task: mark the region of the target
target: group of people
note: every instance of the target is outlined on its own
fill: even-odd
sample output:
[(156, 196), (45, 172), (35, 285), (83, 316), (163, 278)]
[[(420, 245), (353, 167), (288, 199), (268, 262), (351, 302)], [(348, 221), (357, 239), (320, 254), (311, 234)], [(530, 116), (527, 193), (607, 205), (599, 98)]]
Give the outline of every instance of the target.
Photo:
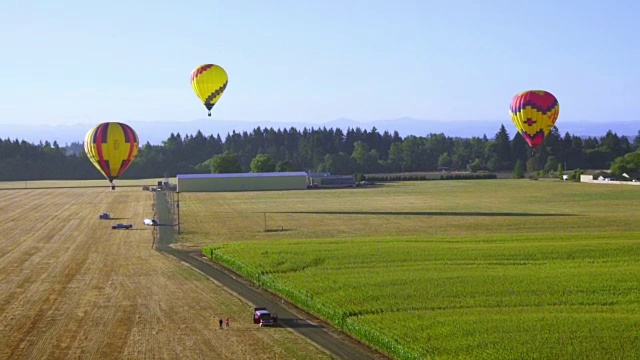
[(219, 323), (220, 329), (229, 328), (230, 326), (229, 317), (227, 317), (226, 320), (224, 320), (221, 318), (219, 319)]

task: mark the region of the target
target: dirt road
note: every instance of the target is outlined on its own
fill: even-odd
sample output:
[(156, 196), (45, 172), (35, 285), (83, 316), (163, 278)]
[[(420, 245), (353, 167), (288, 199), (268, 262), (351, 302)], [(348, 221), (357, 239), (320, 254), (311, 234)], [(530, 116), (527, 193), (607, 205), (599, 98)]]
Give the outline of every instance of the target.
[[(142, 225), (142, 218), (153, 216), (153, 194), (133, 188), (122, 188), (112, 191), (103, 188), (71, 189), (6, 190), (1, 193), (0, 216), (0, 359), (318, 359), (329, 359), (330, 355), (287, 328), (258, 328), (250, 321), (251, 309), (247, 303), (232, 295), (207, 277), (171, 257), (152, 249), (152, 229)], [(217, 319), (229, 316), (231, 324), (230, 329), (218, 329)], [(120, 222), (134, 224), (132, 230), (112, 230), (111, 225)], [(116, 220), (98, 220), (98, 214), (108, 210)]]
[(282, 305), (279, 300), (271, 294), (248, 283), (235, 274), (214, 264), (202, 257), (198, 251), (180, 250), (170, 246), (174, 243), (175, 232), (173, 226), (166, 226), (172, 223), (169, 207), (170, 202), (167, 194), (163, 192), (156, 192), (157, 217), (159, 222), (162, 226), (158, 226), (159, 234), (156, 246), (158, 250), (174, 256), (200, 271), (211, 278), (234, 294), (250, 304), (264, 306), (278, 314), (280, 323), (284, 327), (292, 330), (328, 351), (333, 356), (340, 359), (360, 360), (377, 359), (387, 359), (387, 357), (370, 349), (303, 311), (288, 304)]

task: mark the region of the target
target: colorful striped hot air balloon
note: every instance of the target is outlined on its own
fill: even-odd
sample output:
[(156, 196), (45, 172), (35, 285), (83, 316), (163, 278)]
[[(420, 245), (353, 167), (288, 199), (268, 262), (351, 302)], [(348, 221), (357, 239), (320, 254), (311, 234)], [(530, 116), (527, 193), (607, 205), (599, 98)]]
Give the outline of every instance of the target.
[(204, 64), (193, 70), (191, 74), (191, 84), (194, 91), (198, 97), (204, 104), (208, 111), (208, 116), (211, 116), (211, 111), (213, 107), (221, 97), (227, 86), (228, 78), (226, 71), (220, 66), (212, 64)]
[(85, 137), (84, 146), (86, 154), (97, 169), (108, 179), (111, 184), (112, 189), (115, 189), (114, 180), (120, 177), (131, 164), (137, 155), (139, 150), (139, 140), (135, 131), (128, 125), (117, 122), (106, 122), (100, 124), (89, 130)]
[(559, 115), (559, 105), (558, 101), (554, 95), (546, 91), (540, 90), (529, 90), (517, 94), (512, 100), (510, 108), (510, 112), (511, 118), (517, 129), (531, 148), (537, 149), (541, 146), (545, 138), (549, 133), (553, 127)]

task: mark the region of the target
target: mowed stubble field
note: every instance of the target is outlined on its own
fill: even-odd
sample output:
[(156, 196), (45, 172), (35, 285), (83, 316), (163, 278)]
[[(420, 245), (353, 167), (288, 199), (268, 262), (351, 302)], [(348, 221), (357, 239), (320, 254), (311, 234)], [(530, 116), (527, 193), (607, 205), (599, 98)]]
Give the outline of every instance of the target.
[[(56, 188), (75, 188), (98, 187), (107, 189), (109, 185), (108, 181), (104, 178), (99, 180), (67, 180), (63, 181), (57, 180), (44, 180), (22, 181), (8, 181), (0, 182), (0, 189), (33, 189)], [(158, 181), (163, 181), (162, 177), (154, 179), (119, 179), (114, 182), (117, 188), (123, 187), (134, 187), (139, 188), (144, 185), (151, 186), (156, 186)], [(170, 182), (175, 183), (175, 178), (169, 178)]]
[(490, 180), (482, 181), (444, 181), (392, 183), (373, 188), (307, 191), (181, 194), (181, 216), (184, 246), (212, 246), (218, 260), (284, 294), (289, 300), (308, 307), (401, 358), (454, 358), (635, 359), (640, 353), (640, 188), (631, 186), (524, 180)]
[[(250, 322), (251, 308), (204, 276), (172, 258), (152, 250), (152, 229), (142, 225), (142, 218), (153, 216), (153, 194), (136, 188), (118, 188), (114, 193), (105, 188), (18, 190), (0, 190), (0, 311), (0, 359), (80, 358), (87, 359), (314, 359), (330, 358), (326, 354), (289, 330), (281, 328), (260, 329)], [(218, 330), (217, 319), (230, 316), (231, 329)], [(111, 230), (111, 225), (120, 222), (135, 224), (133, 230)], [(110, 211), (115, 220), (98, 220), (98, 213)], [(66, 186), (65, 182), (57, 182), (54, 186)]]

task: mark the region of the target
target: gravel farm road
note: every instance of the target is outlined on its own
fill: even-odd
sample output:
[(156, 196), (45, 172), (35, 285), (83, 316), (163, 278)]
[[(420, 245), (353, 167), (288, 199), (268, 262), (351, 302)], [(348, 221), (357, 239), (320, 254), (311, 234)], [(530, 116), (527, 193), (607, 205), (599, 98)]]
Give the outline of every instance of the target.
[[(302, 310), (289, 304), (281, 304), (280, 299), (273, 294), (257, 287), (231, 271), (208, 260), (198, 251), (177, 249), (171, 246), (175, 239), (175, 231), (167, 191), (155, 191), (156, 213), (158, 224), (158, 238), (154, 249), (172, 256), (201, 272), (244, 301), (255, 306), (265, 306), (273, 312), (277, 313), (280, 325), (291, 329), (326, 351), (338, 359), (360, 360), (371, 359), (389, 359), (389, 357), (372, 349)], [(250, 321), (250, 314), (246, 317)]]

